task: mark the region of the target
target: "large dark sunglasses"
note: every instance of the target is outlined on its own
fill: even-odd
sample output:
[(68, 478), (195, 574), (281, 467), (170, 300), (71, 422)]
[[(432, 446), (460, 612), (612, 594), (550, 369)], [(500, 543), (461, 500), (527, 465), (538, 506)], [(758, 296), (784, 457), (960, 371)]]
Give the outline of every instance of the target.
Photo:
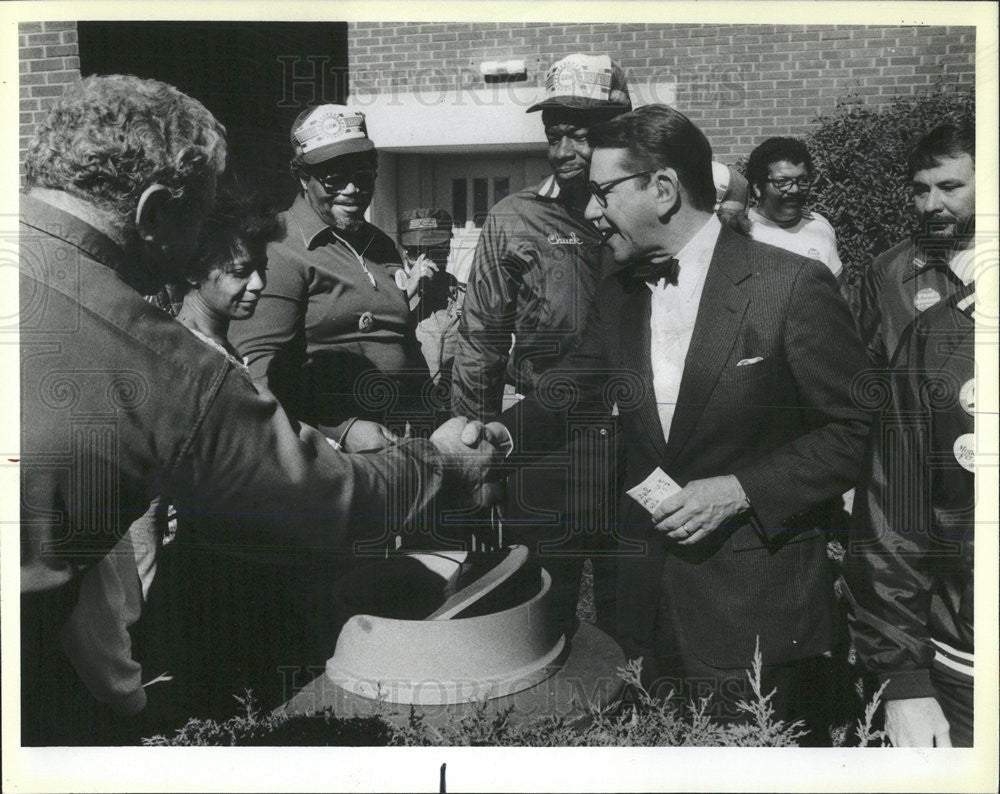
[(593, 181), (588, 181), (588, 187), (591, 193), (602, 208), (608, 208), (607, 196), (612, 188), (626, 181), (652, 173), (652, 170), (646, 170), (601, 183)]
[(347, 173), (336, 172), (328, 173), (320, 173), (310, 172), (310, 176), (322, 185), (327, 192), (338, 193), (344, 191), (350, 183), (360, 190), (368, 190), (374, 185), (376, 174), (375, 170), (370, 168), (363, 168)]

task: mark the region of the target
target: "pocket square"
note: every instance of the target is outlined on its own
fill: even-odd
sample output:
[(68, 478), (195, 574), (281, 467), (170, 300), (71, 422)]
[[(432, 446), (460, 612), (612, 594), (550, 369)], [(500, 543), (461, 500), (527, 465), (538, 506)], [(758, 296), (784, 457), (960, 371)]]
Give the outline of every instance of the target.
[(748, 358), (740, 360), (737, 364), (736, 367), (747, 366), (752, 365), (758, 363), (763, 360), (763, 356), (757, 356), (759, 357)]

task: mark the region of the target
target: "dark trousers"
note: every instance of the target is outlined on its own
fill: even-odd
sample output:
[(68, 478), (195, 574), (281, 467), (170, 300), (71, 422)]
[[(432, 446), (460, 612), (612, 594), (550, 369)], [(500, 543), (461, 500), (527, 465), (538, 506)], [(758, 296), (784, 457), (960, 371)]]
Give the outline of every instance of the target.
[[(751, 703), (756, 699), (747, 674), (753, 665), (750, 658), (742, 668), (721, 668), (708, 665), (678, 641), (666, 597), (662, 596), (658, 613), (653, 662), (642, 681), (652, 695), (663, 698), (672, 690), (685, 706), (690, 701), (697, 703), (700, 698), (712, 696), (710, 714), (719, 722), (750, 721), (754, 718), (736, 705), (741, 701)], [(831, 745), (830, 726), (835, 714), (836, 671), (833, 656), (817, 655), (773, 665), (763, 665), (761, 671), (761, 692), (764, 697), (775, 691), (769, 702), (774, 712), (772, 719), (789, 723), (800, 719), (807, 734), (796, 741), (802, 747), (825, 747)]]
[(584, 562), (590, 558), (593, 572), (593, 598), (597, 627), (615, 637), (617, 542), (612, 531), (616, 524), (613, 516), (617, 479), (606, 436), (597, 428), (582, 431), (574, 439), (567, 454), (549, 456), (512, 476), (509, 482), (503, 537), (504, 545), (519, 544), (527, 546), (529, 551), (552, 576), (552, 589), (557, 618), (567, 636), (571, 636), (578, 603)]
[(973, 747), (974, 691), (970, 681), (934, 667), (932, 670), (931, 679), (936, 692), (936, 697), (949, 723), (949, 735), (953, 747)]

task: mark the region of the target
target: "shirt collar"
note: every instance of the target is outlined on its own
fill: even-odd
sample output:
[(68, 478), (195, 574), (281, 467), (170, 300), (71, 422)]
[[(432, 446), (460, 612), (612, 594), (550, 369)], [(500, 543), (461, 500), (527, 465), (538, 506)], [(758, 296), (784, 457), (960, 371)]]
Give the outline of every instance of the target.
[[(699, 289), (704, 280), (714, 252), (722, 226), (718, 216), (713, 213), (705, 223), (674, 257), (678, 263), (678, 280), (677, 287), (685, 298), (691, 298)], [(665, 289), (668, 286), (662, 278), (657, 284), (649, 284), (650, 290)]]
[(306, 196), (300, 193), (295, 199), (288, 212), (295, 223), (301, 236), (302, 242), (306, 249), (311, 250), (323, 241), (317, 239), (330, 233), (330, 228), (318, 215), (309, 202)]
[(26, 194), (21, 194), (20, 199), (21, 222), (28, 227), (36, 229), (61, 240), (75, 247), (92, 259), (120, 274), (128, 282), (128, 275), (124, 253), (121, 247), (104, 234), (74, 215)]
[(683, 247), (675, 256), (681, 268), (687, 265), (707, 268), (718, 239), (721, 228), (721, 223), (717, 215), (713, 213), (699, 230)]

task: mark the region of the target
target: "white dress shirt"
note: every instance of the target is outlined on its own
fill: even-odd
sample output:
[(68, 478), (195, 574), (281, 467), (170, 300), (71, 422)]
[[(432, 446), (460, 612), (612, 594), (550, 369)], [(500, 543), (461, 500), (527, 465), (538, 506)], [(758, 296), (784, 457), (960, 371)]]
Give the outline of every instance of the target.
[(657, 284), (651, 284), (650, 348), (654, 390), (664, 441), (668, 439), (684, 368), (685, 360), (691, 340), (706, 276), (722, 225), (714, 214), (675, 256), (678, 261), (678, 284), (672, 285), (662, 278)]

